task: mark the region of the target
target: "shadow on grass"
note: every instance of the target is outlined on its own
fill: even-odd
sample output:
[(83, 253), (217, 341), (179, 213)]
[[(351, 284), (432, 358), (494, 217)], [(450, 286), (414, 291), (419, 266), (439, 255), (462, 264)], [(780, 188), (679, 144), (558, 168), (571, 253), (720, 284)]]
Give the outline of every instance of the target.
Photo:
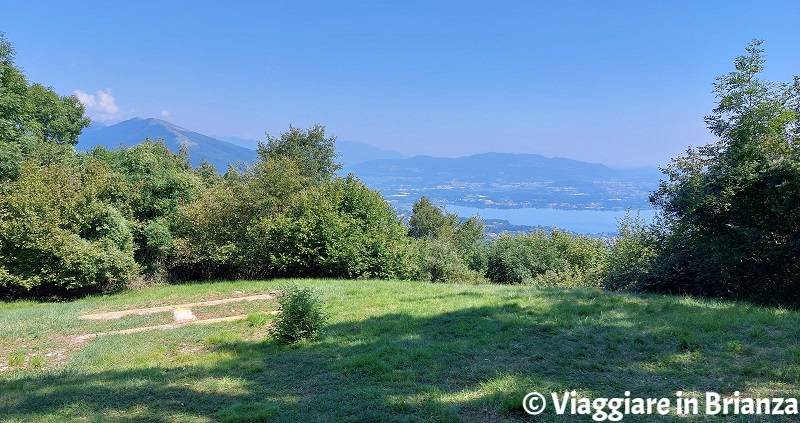
[[(628, 389), (634, 396), (674, 398), (675, 390), (725, 393), (778, 382), (797, 396), (798, 366), (780, 365), (772, 355), (758, 356), (767, 340), (752, 336), (728, 307), (716, 309), (675, 300), (633, 301), (621, 296), (575, 298), (554, 294), (550, 301), (535, 307), (513, 302), (497, 306), (469, 308), (427, 316), (397, 313), (327, 326), (323, 340), (294, 346), (279, 346), (270, 341), (250, 342), (234, 339), (218, 342), (210, 349), (220, 357), (212, 362), (93, 372), (65, 371), (57, 375), (24, 378), (0, 385), (0, 416), (29, 420), (54, 419), (134, 421), (218, 420), (229, 421), (520, 421), (531, 418), (521, 411), (521, 398), (529, 391), (549, 392), (575, 389), (587, 396), (620, 396)], [(547, 421), (560, 421), (552, 412), (541, 417)]]

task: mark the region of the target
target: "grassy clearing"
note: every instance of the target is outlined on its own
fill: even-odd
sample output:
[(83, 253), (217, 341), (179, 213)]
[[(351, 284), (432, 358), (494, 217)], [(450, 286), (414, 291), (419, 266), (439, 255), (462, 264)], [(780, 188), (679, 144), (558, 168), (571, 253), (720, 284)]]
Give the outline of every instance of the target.
[[(62, 341), (71, 335), (152, 324), (165, 316), (132, 316), (113, 321), (88, 322), (77, 319), (80, 314), (215, 299), (236, 293), (255, 294), (276, 289), (287, 282), (224, 282), (160, 287), (60, 304), (0, 303), (0, 366), (9, 368), (0, 373), (0, 416), (9, 421), (524, 421), (531, 420), (521, 409), (521, 398), (529, 391), (549, 392), (575, 389), (585, 397), (620, 396), (628, 389), (633, 396), (674, 398), (676, 390), (697, 394), (712, 390), (728, 396), (738, 389), (750, 396), (800, 396), (800, 313), (734, 303), (702, 301), (684, 298), (614, 294), (598, 290), (537, 289), (525, 286), (456, 285), (409, 282), (319, 280), (291, 282), (317, 288), (332, 314), (319, 342), (281, 347), (266, 337), (269, 305), (240, 303), (227, 307), (251, 316), (244, 321), (183, 327), (174, 330), (105, 336), (66, 349)], [(539, 419), (545, 421), (571, 421), (568, 416), (561, 419), (549, 409)], [(226, 310), (209, 309), (207, 315), (217, 315)], [(699, 416), (674, 420), (705, 420)], [(777, 415), (763, 421), (780, 421)]]

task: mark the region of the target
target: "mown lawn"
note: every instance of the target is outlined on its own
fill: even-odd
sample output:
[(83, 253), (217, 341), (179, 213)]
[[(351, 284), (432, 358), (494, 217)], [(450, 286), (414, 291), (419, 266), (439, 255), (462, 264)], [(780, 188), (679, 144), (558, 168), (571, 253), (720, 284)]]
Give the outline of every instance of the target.
[[(283, 347), (268, 339), (261, 311), (274, 310), (275, 303), (243, 304), (208, 309), (203, 317), (251, 313), (249, 320), (122, 335), (110, 335), (75, 343), (74, 335), (170, 322), (170, 313), (89, 322), (77, 319), (80, 314), (195, 301), (266, 292), (286, 285), (287, 281), (203, 283), (158, 287), (66, 303), (0, 302), (0, 420), (10, 421), (512, 421), (590, 421), (589, 417), (557, 416), (551, 407), (536, 418), (525, 414), (520, 405), (525, 393), (574, 390), (587, 398), (624, 396), (674, 398), (677, 390), (687, 397), (711, 391), (730, 396), (735, 390), (752, 397), (799, 397), (800, 389), (800, 313), (741, 304), (672, 297), (615, 294), (597, 290), (536, 289), (528, 286), (453, 285), (412, 282), (308, 280), (291, 282), (316, 287), (332, 316), (319, 341)], [(684, 417), (627, 416), (624, 421), (706, 421), (701, 409), (700, 415)], [(764, 416), (762, 421), (796, 421), (797, 416)], [(724, 421), (760, 421), (752, 415), (739, 419), (728, 416)]]

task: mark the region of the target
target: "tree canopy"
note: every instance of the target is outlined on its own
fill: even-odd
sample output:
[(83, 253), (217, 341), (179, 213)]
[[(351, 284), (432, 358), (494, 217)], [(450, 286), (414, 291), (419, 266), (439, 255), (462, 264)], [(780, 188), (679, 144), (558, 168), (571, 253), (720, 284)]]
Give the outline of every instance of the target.
[(792, 82), (778, 84), (761, 78), (765, 63), (761, 41), (755, 40), (746, 47), (747, 54), (735, 59), (735, 70), (718, 78), (714, 86), (719, 101), (711, 115), (705, 118), (708, 127), (718, 139), (716, 143), (693, 149), (674, 159), (664, 170), (667, 178), (651, 196), (651, 201), (664, 212), (663, 251), (655, 262), (661, 277), (653, 287), (666, 291), (762, 300), (767, 302), (800, 301), (800, 199), (800, 78), (794, 77)]
[(334, 160), (339, 156), (335, 149), (336, 137), (331, 136), (326, 138), (324, 126), (318, 124), (304, 131), (290, 125), (289, 130), (281, 133), (279, 139), (268, 134), (266, 143), (259, 142), (257, 151), (263, 161), (275, 160), (282, 157), (296, 161), (300, 168), (302, 175), (318, 181), (327, 180), (333, 177), (342, 166)]
[(88, 127), (91, 120), (84, 116), (84, 107), (75, 96), (60, 96), (52, 89), (39, 84), (29, 84), (25, 75), (14, 63), (15, 52), (11, 43), (0, 32), (0, 181), (16, 177), (23, 158), (35, 151), (37, 144), (56, 144), (75, 145), (83, 128)]

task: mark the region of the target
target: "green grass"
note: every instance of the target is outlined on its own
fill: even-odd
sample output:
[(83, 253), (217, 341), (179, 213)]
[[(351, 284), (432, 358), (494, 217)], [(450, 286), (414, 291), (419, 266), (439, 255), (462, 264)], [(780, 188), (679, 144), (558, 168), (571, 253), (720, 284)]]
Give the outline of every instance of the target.
[[(727, 396), (738, 390), (749, 396), (800, 397), (800, 313), (736, 303), (695, 300), (690, 298), (615, 294), (598, 290), (537, 289), (527, 286), (433, 284), (413, 282), (308, 280), (290, 282), (317, 288), (332, 315), (318, 342), (280, 346), (267, 336), (269, 304), (237, 303), (227, 308), (250, 316), (243, 321), (182, 327), (174, 330), (103, 336), (81, 344), (64, 345), (71, 335), (156, 324), (165, 316), (133, 316), (105, 322), (86, 322), (77, 318), (85, 313), (224, 298), (235, 291), (256, 294), (279, 288), (287, 281), (208, 283), (158, 287), (66, 303), (40, 304), (30, 302), (0, 303), (0, 369), (0, 419), (7, 421), (360, 421), (531, 421), (520, 406), (525, 393), (576, 390), (585, 397), (622, 396), (627, 389), (633, 396), (674, 398), (679, 389), (687, 396), (713, 391)], [(538, 421), (574, 421), (568, 416), (556, 416), (550, 408)], [(677, 421), (705, 421), (706, 415), (672, 418)], [(627, 416), (624, 421), (653, 421), (653, 416)], [(781, 421), (779, 416), (766, 416), (762, 421)], [(224, 310), (208, 309), (215, 316)]]

